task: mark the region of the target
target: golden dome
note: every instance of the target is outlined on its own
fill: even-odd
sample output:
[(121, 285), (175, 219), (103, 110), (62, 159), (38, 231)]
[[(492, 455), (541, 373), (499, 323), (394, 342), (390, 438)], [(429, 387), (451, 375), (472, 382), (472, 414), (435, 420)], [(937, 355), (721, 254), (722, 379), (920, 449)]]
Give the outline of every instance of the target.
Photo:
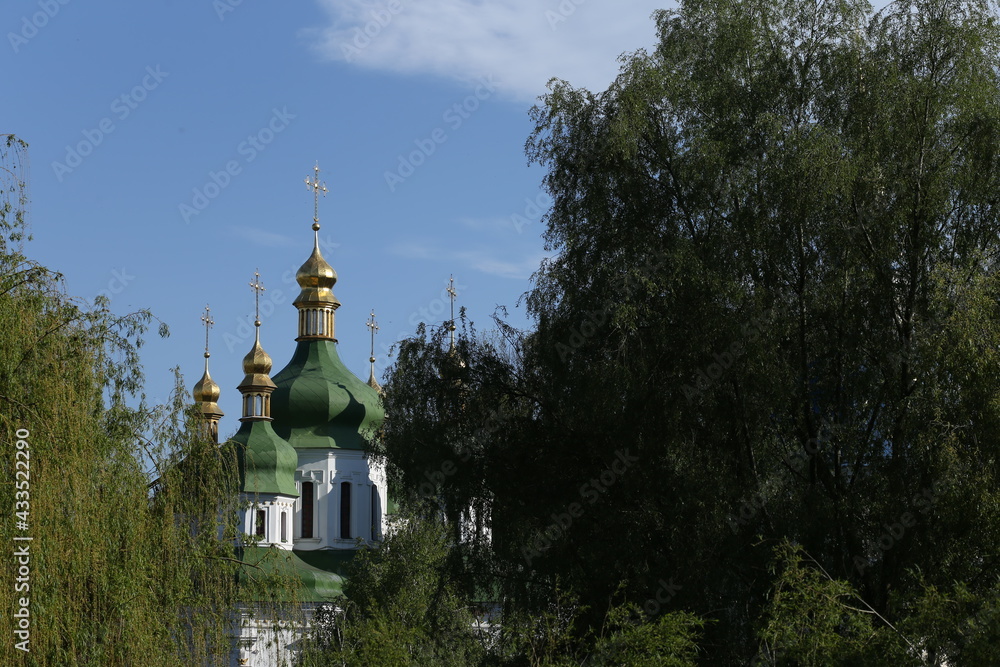
[(209, 330), (215, 324), (211, 317), (210, 308), (206, 305), (205, 313), (201, 316), (201, 320), (206, 326), (206, 337), (204, 357), (205, 361), (205, 369), (202, 377), (194, 387), (192, 393), (197, 408), (201, 413), (202, 417), (210, 422), (215, 422), (224, 415), (219, 407), (217, 402), (221, 394), (221, 389), (212, 379), (209, 372)]
[(205, 356), (206, 360), (206, 365), (204, 373), (202, 377), (194, 387), (192, 393), (197, 408), (203, 416), (209, 419), (219, 419), (223, 414), (217, 402), (221, 394), (221, 390), (218, 384), (213, 381), (208, 370), (208, 360), (209, 354), (206, 352)]
[(254, 323), (258, 328), (258, 333), (251, 351), (243, 358), (243, 368), (245, 376), (239, 388), (262, 387), (274, 388), (275, 386), (269, 375), (272, 365), (272, 359), (264, 350), (259, 341), (259, 328), (260, 324), (259, 320)]
[(312, 254), (300, 268), (296, 275), (296, 280), (302, 290), (295, 302), (295, 305), (307, 303), (312, 304), (331, 304), (340, 305), (333, 293), (332, 289), (337, 280), (336, 270), (323, 258), (319, 248), (318, 232), (321, 227), (317, 222), (312, 225), (315, 235), (314, 248)]
[[(207, 361), (206, 366), (203, 376), (194, 387), (192, 392), (195, 402), (202, 403), (216, 403), (221, 395), (221, 390), (218, 384), (213, 381), (209, 373)], [(206, 360), (209, 354), (206, 354)]]

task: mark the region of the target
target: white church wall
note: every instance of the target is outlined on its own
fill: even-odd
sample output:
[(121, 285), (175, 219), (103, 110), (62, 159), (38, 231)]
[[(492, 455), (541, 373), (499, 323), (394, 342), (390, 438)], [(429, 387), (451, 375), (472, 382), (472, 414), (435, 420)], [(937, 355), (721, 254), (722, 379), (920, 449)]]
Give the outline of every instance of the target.
[[(296, 502), (292, 497), (276, 494), (241, 494), (241, 500), (247, 504), (246, 509), (241, 512), (239, 529), (242, 533), (257, 538), (257, 546), (266, 547), (273, 546), (284, 549), (291, 549), (293, 544), (293, 527)], [(257, 535), (257, 514), (261, 510), (264, 514), (264, 536)], [(284, 534), (284, 540), (282, 540), (282, 514), (284, 514), (286, 523)]]
[[(377, 540), (385, 533), (386, 525), (385, 509), (387, 500), (387, 488), (385, 470), (380, 466), (372, 466), (363, 452), (355, 450), (329, 450), (299, 450), (299, 465), (295, 478), (301, 496), (295, 503), (295, 537), (294, 548), (306, 550), (321, 549), (345, 549), (356, 548), (358, 538), (367, 541)], [(302, 528), (304, 499), (303, 482), (313, 483), (313, 537), (304, 537)], [(348, 525), (347, 536), (344, 538), (342, 509), (343, 483), (350, 484)], [(378, 492), (373, 497), (372, 488)]]

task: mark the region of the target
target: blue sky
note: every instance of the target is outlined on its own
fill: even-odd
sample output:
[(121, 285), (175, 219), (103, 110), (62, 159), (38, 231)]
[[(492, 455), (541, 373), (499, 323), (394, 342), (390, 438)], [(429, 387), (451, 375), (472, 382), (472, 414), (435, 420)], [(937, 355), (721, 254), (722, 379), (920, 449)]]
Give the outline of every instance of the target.
[(293, 273), (311, 252), (313, 199), (304, 181), (318, 160), (329, 194), (319, 202), (324, 255), (339, 273), (337, 327), (341, 357), (362, 380), (368, 375), (369, 335), (364, 323), (373, 307), (380, 326), (376, 342), (379, 377), (388, 364), (387, 349), (423, 321), (436, 325), (448, 318), (446, 285), (454, 273), (459, 302), (482, 331), (497, 306), (507, 306), (515, 326), (529, 324), (517, 299), (530, 288), (530, 276), (545, 255), (540, 218), (549, 200), (540, 188), (542, 170), (527, 164), (522, 147), (532, 129), (527, 112), (552, 76), (598, 91), (617, 73), (617, 55), (654, 44), (653, 11), (665, 3), (642, 0), (313, 0), (284, 4), (248, 0), (154, 1), (9, 0), (0, 9), (5, 37), (0, 47), (0, 79), (4, 88), (0, 133), (13, 133), (30, 143), (31, 257), (64, 274), (69, 293), (90, 300), (104, 291), (116, 313), (147, 307), (172, 329), (169, 340), (150, 335), (142, 352), (149, 398), (165, 400), (172, 383), (170, 368), (180, 365), (189, 388), (201, 374), (204, 331), (198, 318), (207, 302), (213, 310), (212, 374), (222, 388), (223, 435), (236, 429), (239, 412), (240, 362), (252, 343), (253, 295), (248, 284), (257, 268), (264, 284), (262, 342), (280, 371), (292, 354), (296, 327)]

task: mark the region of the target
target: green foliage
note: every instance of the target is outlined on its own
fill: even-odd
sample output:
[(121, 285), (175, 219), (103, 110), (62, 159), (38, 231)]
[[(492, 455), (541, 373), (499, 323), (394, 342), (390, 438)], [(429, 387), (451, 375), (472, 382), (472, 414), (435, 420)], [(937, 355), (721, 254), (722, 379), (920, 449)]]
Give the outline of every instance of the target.
[(776, 562), (774, 567), (777, 577), (764, 616), (766, 624), (761, 631), (762, 653), (767, 659), (767, 664), (815, 666), (833, 664), (900, 665), (921, 663), (901, 647), (907, 640), (880, 641), (874, 620), (875, 614), (858, 595), (848, 582), (833, 579), (804, 553), (801, 547), (786, 542), (775, 549)]
[(526, 664), (535, 667), (550, 667), (577, 664), (585, 657), (588, 643), (592, 638), (590, 632), (584, 629), (582, 635), (578, 626), (582, 613), (586, 611), (580, 604), (576, 595), (561, 588), (557, 581), (550, 593), (549, 604), (531, 614), (521, 610), (507, 610), (502, 619), (502, 626), (494, 652), (501, 664)]
[(338, 603), (341, 611), (321, 616), (314, 646), (305, 652), (301, 664), (305, 667), (310, 665), (455, 667), (478, 664), (482, 648), (474, 632), (472, 611), (450, 579), (448, 533), (440, 523), (411, 516), (397, 519), (383, 542), (376, 548), (361, 549), (352, 563), (345, 589), (345, 598)]
[(645, 619), (637, 605), (623, 605), (609, 610), (607, 621), (611, 634), (598, 640), (587, 664), (598, 666), (628, 665), (632, 667), (694, 667), (699, 649), (697, 644), (704, 622), (692, 614), (684, 612), (674, 612), (662, 615), (654, 619)]
[[(605, 92), (591, 92), (558, 80), (531, 114), (536, 126), (526, 146), (529, 159), (543, 166), (553, 206), (546, 218), (545, 242), (554, 255), (541, 266), (525, 301), (537, 324), (529, 333), (502, 328), (496, 340), (460, 334), (457, 378), (444, 373), (445, 332), (422, 332), (402, 346), (385, 395), (389, 423), (375, 447), (387, 457), (399, 497), (443, 508), (453, 526), (467, 506), (490, 518), (491, 542), (473, 540), (463, 563), (470, 577), (494, 581), (506, 617), (545, 614), (554, 581), (580, 598), (577, 638), (599, 628), (621, 581), (626, 601), (655, 601), (660, 580), (676, 583), (660, 612), (688, 610), (707, 620), (701, 645), (707, 662), (745, 664), (756, 655), (768, 594), (778, 581), (767, 545), (794, 540), (830, 575), (815, 627), (834, 650), (854, 651), (860, 626), (830, 628), (847, 591), (865, 602), (874, 644), (889, 646), (908, 618), (919, 624), (906, 634), (929, 660), (965, 655), (963, 610), (989, 605), (1000, 570), (1000, 485), (996, 444), (1000, 436), (1000, 286), (997, 270), (1000, 175), (1000, 29), (992, 5), (976, 0), (917, 0), (893, 3), (877, 13), (860, 1), (691, 0), (656, 14), (657, 48), (623, 56), (620, 74)], [(957, 581), (968, 586), (962, 605), (935, 598), (931, 591), (953, 591)], [(786, 645), (798, 634), (794, 623), (772, 637)], [(803, 604), (788, 581), (779, 599)], [(820, 585), (800, 566), (800, 586)], [(441, 460), (456, 464), (450, 475), (439, 470)]]
[[(57, 275), (27, 258), (20, 249), (27, 236), (25, 223), (24, 144), (9, 137), (0, 154), (4, 177), (0, 201), (0, 411), (0, 440), (6, 459), (0, 467), (0, 504), (10, 512), (21, 501), (28, 528), (18, 527), (9, 513), (0, 524), (0, 538), (6, 545), (29, 546), (28, 580), (14, 581), (20, 575), (13, 557), (0, 569), (0, 605), (5, 611), (1, 625), (0, 665), (126, 665), (229, 664), (234, 606), (247, 592), (237, 589), (234, 524), (223, 521), (234, 509), (232, 462), (208, 437), (185, 410), (185, 390), (179, 377), (171, 404), (151, 407), (141, 395), (143, 376), (138, 361), (142, 338), (154, 318), (147, 310), (116, 316), (103, 301), (93, 306), (67, 296)], [(13, 612), (28, 609), (29, 653), (15, 648), (14, 630), (20, 628)], [(14, 542), (16, 535), (33, 539)]]

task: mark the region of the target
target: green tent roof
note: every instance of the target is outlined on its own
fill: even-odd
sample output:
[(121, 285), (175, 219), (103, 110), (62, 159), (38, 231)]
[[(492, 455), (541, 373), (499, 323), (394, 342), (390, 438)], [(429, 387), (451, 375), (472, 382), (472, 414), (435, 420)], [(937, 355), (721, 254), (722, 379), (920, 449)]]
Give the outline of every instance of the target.
[(364, 450), (364, 433), (381, 425), (384, 414), (378, 393), (348, 370), (340, 360), (335, 341), (327, 340), (299, 340), (291, 362), (272, 378), (277, 387), (271, 397), (271, 408), (275, 431), (297, 449), (332, 448)]
[(355, 552), (351, 550), (290, 551), (274, 548), (244, 547), (239, 555), (245, 564), (240, 567), (239, 577), (241, 582), (259, 579), (261, 575), (276, 575), (290, 578), (301, 586), (296, 590), (290, 590), (281, 601), (307, 602), (330, 602), (342, 595), (347, 568)]
[(298, 498), (294, 477), (298, 462), (298, 456), (294, 448), (286, 441), (278, 436), (269, 421), (244, 421), (231, 440), (237, 447), (237, 458), (239, 470), (239, 490), (248, 493), (277, 493)]

